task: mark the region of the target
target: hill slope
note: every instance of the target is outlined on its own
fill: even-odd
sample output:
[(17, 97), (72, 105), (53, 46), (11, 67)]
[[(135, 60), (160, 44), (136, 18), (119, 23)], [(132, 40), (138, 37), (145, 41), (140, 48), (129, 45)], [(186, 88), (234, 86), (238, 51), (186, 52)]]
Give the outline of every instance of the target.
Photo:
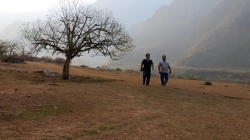
[[(249, 15), (250, 11), (248, 7), (250, 5), (250, 1), (242, 0), (237, 1), (231, 0), (198, 0), (200, 1), (192, 0), (175, 0), (170, 6), (166, 6), (159, 9), (154, 16), (145, 22), (134, 27), (131, 33), (134, 38), (137, 49), (132, 53), (127, 55), (129, 56), (124, 59), (127, 62), (131, 62), (140, 63), (141, 60), (147, 52), (151, 52), (153, 60), (161, 60), (161, 55), (166, 54), (169, 60), (173, 63), (173, 62), (183, 66), (205, 68), (245, 69), (249, 71), (250, 67), (250, 43), (250, 22)], [(138, 56), (142, 56), (139, 60)]]
[[(161, 88), (159, 77), (153, 76), (151, 81), (150, 86), (143, 86), (141, 74), (112, 71), (102, 71), (88, 68), (72, 67), (70, 72), (79, 78), (71, 78), (67, 81), (59, 79), (61, 77), (45, 77), (39, 73), (33, 73), (45, 69), (53, 71), (61, 72), (63, 66), (45, 63), (29, 62), (22, 64), (8, 64), (0, 62), (0, 130), (0, 139), (31, 139), (69, 139), (250, 139), (249, 131), (250, 113), (249, 103), (250, 99), (250, 86), (226, 83), (219, 83), (213, 82), (213, 86), (202, 85), (205, 81), (177, 79), (171, 78), (166, 87)], [(89, 78), (83, 79), (78, 77), (89, 76)]]
[(213, 68), (241, 69), (250, 69), (250, 15), (249, 17), (250, 11), (249, 7), (250, 5), (250, 1), (245, 1), (241, 0), (237, 1), (231, 0), (224, 0), (215, 7), (205, 18), (198, 29), (198, 36), (187, 57), (185, 57), (181, 64), (188, 66), (194, 67)]

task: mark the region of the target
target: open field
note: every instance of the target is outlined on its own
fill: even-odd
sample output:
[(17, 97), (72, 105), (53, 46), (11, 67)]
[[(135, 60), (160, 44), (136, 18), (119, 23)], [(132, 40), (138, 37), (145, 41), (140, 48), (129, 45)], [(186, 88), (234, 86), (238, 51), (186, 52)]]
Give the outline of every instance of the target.
[[(171, 76), (176, 78), (185, 79), (190, 79), (214, 81), (225, 82), (233, 83), (246, 84), (250, 84), (250, 69), (240, 69), (242, 70), (236, 69), (220, 69), (216, 68), (210, 69), (199, 68), (185, 67), (175, 64), (170, 64), (172, 68), (173, 72)], [(119, 68), (124, 68), (122, 69), (131, 68), (139, 71), (138, 63), (140, 63), (141, 62), (135, 63), (130, 63), (124, 61), (120, 62), (113, 62), (108, 66), (115, 67), (119, 66)], [(158, 71), (155, 71), (151, 73), (158, 76)], [(157, 68), (158, 63), (156, 60), (155, 64), (157, 64), (156, 67)]]
[(214, 69), (208, 69), (194, 68), (182, 67), (178, 66), (174, 66), (175, 76), (177, 77), (181, 77), (187, 79), (204, 79), (208, 80), (224, 82), (228, 82), (244, 84), (250, 84), (250, 71), (248, 70), (232, 70)]
[(112, 71), (101, 71), (93, 69), (76, 67), (71, 67), (70, 71), (72, 78), (67, 81), (62, 81), (59, 76), (55, 78), (49, 77), (45, 77), (35, 71), (47, 70), (54, 71), (61, 73), (63, 67), (58, 65), (34, 62), (27, 62), (24, 64), (12, 64), (0, 63), (0, 139), (21, 139), (25, 140), (30, 139), (56, 139), (61, 140), (80, 139), (148, 139), (241, 139), (250, 139), (250, 85), (215, 82), (212, 81), (212, 86), (206, 86), (202, 80), (190, 80), (171, 78), (166, 87), (161, 87), (159, 77), (153, 76), (149, 87), (142, 85), (142, 75), (135, 73)]

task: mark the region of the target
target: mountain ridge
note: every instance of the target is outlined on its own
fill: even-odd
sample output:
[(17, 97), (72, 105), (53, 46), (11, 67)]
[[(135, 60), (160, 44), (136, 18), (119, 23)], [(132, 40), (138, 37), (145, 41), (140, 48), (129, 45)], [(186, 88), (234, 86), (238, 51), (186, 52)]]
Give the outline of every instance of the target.
[(133, 31), (131, 33), (134, 38), (137, 49), (126, 57), (123, 60), (136, 63), (141, 63), (137, 56), (142, 56), (143, 59), (145, 53), (150, 52), (153, 60), (161, 60), (161, 55), (166, 54), (170, 61), (178, 65), (187, 67), (223, 69), (241, 69), (250, 70), (250, 59), (248, 54), (250, 53), (250, 25), (250, 19), (248, 15), (250, 12), (247, 7), (250, 6), (250, 1), (238, 0), (240, 1), (228, 0), (199, 0), (201, 1), (189, 0), (184, 1), (180, 0), (174, 0), (171, 5), (162, 7), (156, 12), (154, 16), (149, 19), (145, 22), (133, 27)]

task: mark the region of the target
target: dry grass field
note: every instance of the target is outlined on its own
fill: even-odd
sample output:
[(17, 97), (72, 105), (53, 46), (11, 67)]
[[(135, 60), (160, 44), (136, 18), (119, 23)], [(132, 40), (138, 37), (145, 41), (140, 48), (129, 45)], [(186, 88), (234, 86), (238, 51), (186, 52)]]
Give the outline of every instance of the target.
[(229, 83), (212, 82), (212, 86), (204, 85), (205, 81), (179, 79), (171, 78), (166, 87), (161, 87), (159, 77), (156, 76), (152, 77), (151, 86), (142, 86), (142, 76), (136, 73), (115, 71), (102, 71), (88, 68), (72, 67), (70, 69), (71, 78), (66, 81), (61, 80), (61, 77), (45, 77), (40, 73), (34, 73), (37, 71), (47, 70), (54, 71), (61, 73), (63, 67), (58, 65), (34, 62), (27, 62), (23, 64), (14, 64), (0, 63), (0, 140), (16, 139), (20, 140), (37, 139), (51, 140), (100, 139), (120, 139), (124, 140), (139, 139), (145, 140), (150, 139), (158, 140), (163, 139), (234, 139), (250, 139), (250, 85), (245, 85)]

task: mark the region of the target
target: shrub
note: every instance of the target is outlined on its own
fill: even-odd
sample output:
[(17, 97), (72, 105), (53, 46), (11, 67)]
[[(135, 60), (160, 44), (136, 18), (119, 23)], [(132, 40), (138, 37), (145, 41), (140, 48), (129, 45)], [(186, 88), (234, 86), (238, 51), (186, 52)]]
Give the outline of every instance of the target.
[(53, 58), (48, 56), (44, 56), (46, 57), (42, 57), (39, 59), (43, 62), (49, 63), (53, 63)]
[(211, 85), (213, 84), (209, 81), (207, 81), (203, 84), (206, 85)]
[(60, 58), (58, 57), (54, 59), (54, 62), (58, 64), (64, 64), (65, 63), (65, 59), (64, 58)]
[(22, 58), (26, 61), (32, 61), (30, 62), (35, 61), (37, 61), (35, 60), (39, 59), (31, 55), (23, 55)]

